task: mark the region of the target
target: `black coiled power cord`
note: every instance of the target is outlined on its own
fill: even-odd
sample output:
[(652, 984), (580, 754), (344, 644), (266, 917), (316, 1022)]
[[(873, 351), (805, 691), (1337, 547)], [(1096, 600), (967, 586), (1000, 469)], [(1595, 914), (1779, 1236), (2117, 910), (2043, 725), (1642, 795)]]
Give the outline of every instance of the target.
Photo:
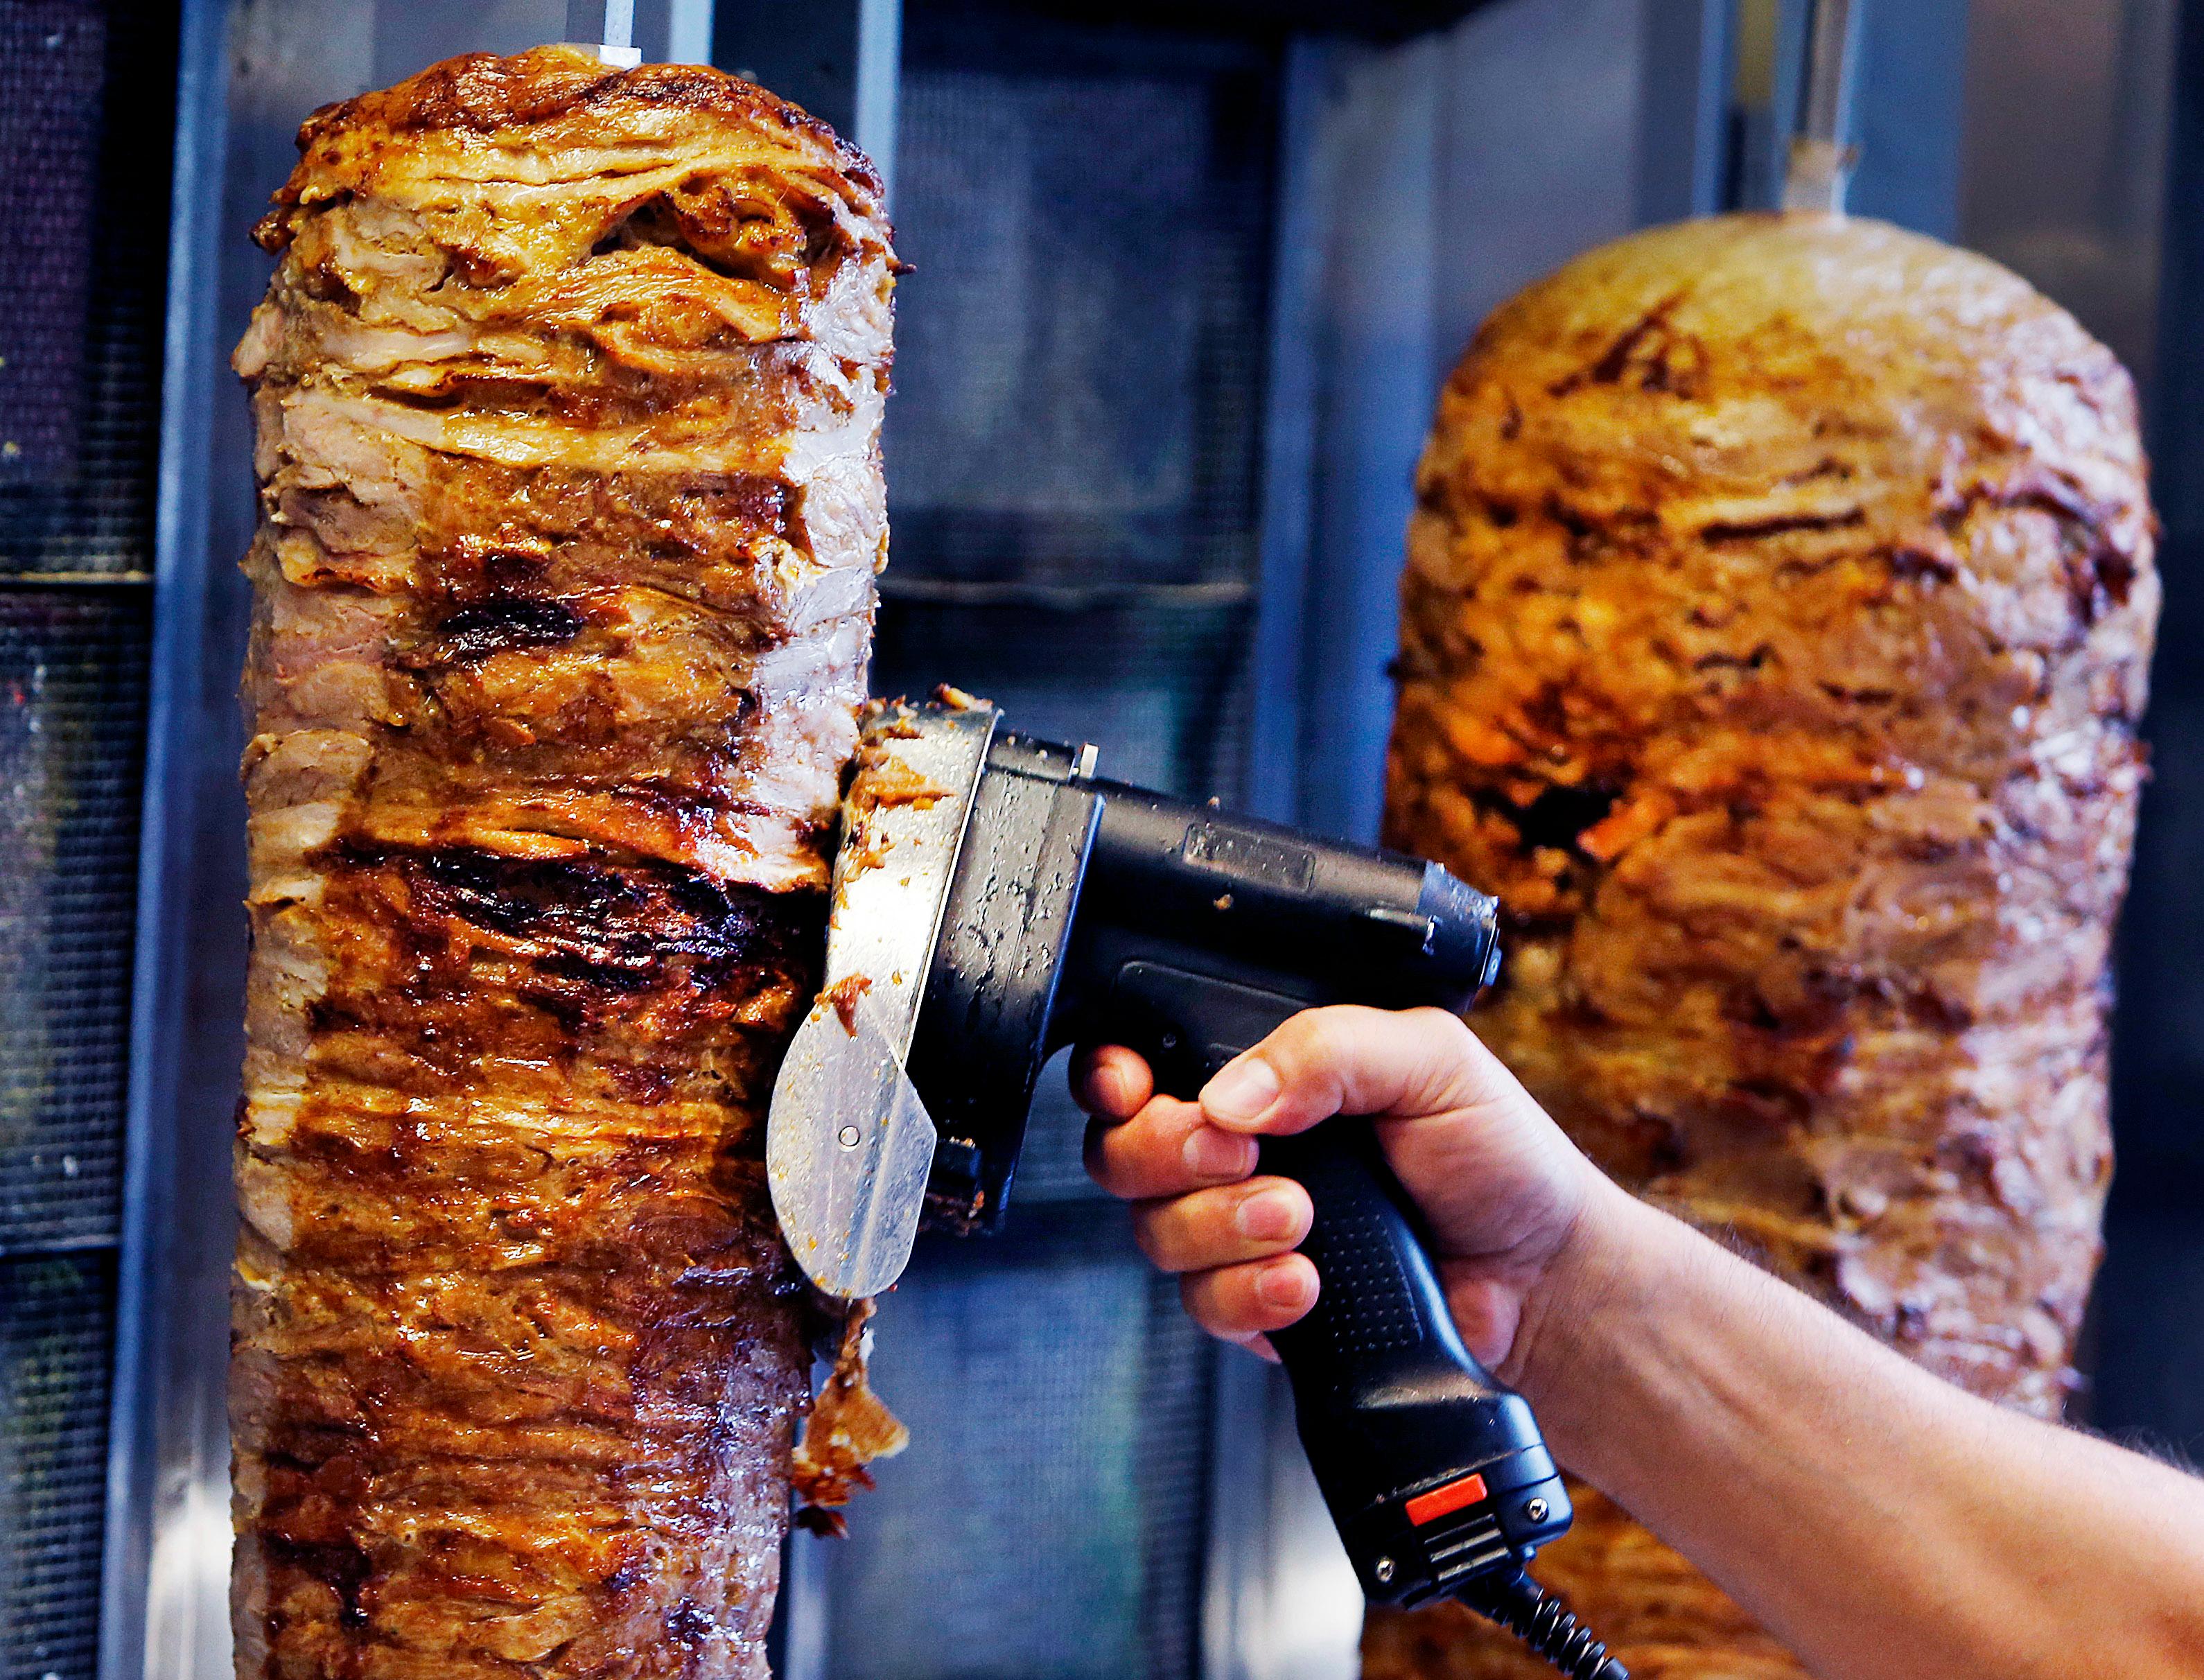
[(1534, 1653), (1572, 1680), (1630, 1680), (1627, 1671), (1559, 1600), (1549, 1596), (1520, 1568), (1493, 1571), (1464, 1585), (1455, 1594), (1466, 1606), (1517, 1635)]

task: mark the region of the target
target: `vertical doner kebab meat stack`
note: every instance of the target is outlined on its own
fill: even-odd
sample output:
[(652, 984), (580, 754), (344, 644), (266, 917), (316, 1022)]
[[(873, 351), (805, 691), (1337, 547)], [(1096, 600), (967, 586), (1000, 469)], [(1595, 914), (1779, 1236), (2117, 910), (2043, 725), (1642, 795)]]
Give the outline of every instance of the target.
[(241, 1676), (761, 1675), (807, 1363), (799, 1298), (767, 1204), (761, 1119), (779, 1050), (815, 986), (826, 879), (822, 846), (860, 698), (885, 523), (877, 439), (890, 358), (891, 255), (877, 178), (821, 124), (749, 85), (702, 68), (610, 71), (574, 49), (456, 60), (310, 118), (299, 166), (259, 232), (281, 265), (236, 360), (254, 393), (262, 520), (247, 565), (258, 599), (247, 687), (253, 948), (238, 1172), (244, 1219), (235, 1289), (236, 1634)]
[[(1405, 589), (1401, 689), (1389, 766), (1389, 836), (1497, 893), (1517, 918), (1507, 980), (1478, 1028), (1603, 1164), (1648, 1198), (1733, 1241), (1935, 1370), (1988, 1397), (2055, 1416), (2094, 1265), (2109, 1160), (2106, 1081), (2108, 942), (2124, 881), (2142, 767), (2136, 738), (2159, 595), (2134, 395), (2126, 373), (2069, 315), (1988, 261), (1871, 222), (1812, 215), (1729, 217), (1653, 231), (1587, 255), (1507, 305), (1484, 326), (1447, 387), (1421, 470)], [(1601, 1500), (1542, 1566), (1640, 1677), (1788, 1677), (1799, 1671), (1709, 1584)], [(1534, 1671), (1465, 1616), (1438, 1612), (1373, 1622), (1366, 1672), (1383, 1680), (1484, 1680)]]

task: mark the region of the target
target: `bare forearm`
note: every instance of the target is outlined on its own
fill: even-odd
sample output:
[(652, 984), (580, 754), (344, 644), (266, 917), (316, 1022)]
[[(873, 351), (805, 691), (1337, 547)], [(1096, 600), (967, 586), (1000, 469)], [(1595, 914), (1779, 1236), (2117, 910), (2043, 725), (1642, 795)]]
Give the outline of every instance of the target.
[(1558, 1454), (1701, 1566), (1828, 1680), (1923, 1680), (1994, 1675), (2004, 1680), (2204, 1675), (2204, 1483), (2094, 1439), (2005, 1412), (1954, 1390), (1675, 1222), (1623, 1198), (1596, 1208), (1580, 1251), (1530, 1310), (1509, 1368), (1537, 1408)]

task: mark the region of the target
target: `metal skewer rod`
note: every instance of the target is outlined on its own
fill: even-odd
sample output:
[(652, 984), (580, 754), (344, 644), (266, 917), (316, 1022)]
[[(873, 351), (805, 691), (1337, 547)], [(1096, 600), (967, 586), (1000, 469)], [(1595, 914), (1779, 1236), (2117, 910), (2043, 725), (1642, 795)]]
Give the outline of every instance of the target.
[(601, 40), (596, 50), (601, 62), (611, 68), (634, 68), (641, 63), (641, 50), (633, 44), (635, 0), (605, 0)]
[(1851, 0), (1811, 0), (1800, 122), (1790, 145), (1782, 202), (1784, 210), (1843, 214), (1851, 174), (1857, 161), (1857, 150), (1848, 139), (1860, 7)]

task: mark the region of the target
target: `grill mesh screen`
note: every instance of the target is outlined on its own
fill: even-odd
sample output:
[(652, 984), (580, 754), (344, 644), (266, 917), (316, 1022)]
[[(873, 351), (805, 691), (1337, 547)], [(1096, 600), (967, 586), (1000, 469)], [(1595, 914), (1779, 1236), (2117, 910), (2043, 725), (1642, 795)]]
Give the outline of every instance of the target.
[(881, 1311), (878, 1386), (912, 1428), (913, 1446), (887, 1466), (829, 1555), (834, 1634), (824, 1671), (843, 1680), (1110, 1680), (1188, 1673), (1196, 1606), (1199, 1494), (1206, 1471), (1207, 1353), (1178, 1307), (1176, 1292), (1129, 1256), (1129, 1239), (1116, 1230), (1099, 1249), (974, 1268), (963, 1257), (923, 1257)]
[(1179, 592), (1111, 604), (1067, 606), (1020, 600), (915, 600), (892, 591), (879, 618), (875, 683), (884, 692), (923, 694), (945, 679), (995, 701), (1016, 728), (1043, 738), (1097, 743), (1105, 774), (1195, 797), (1235, 795), (1243, 773), (1247, 725), (1243, 683), (1253, 622), (1249, 602), (1235, 590), (1219, 590), (1190, 602)]
[(0, 1680), (92, 1680), (97, 1669), (115, 1294), (149, 636), (148, 633), (178, 15), (173, 0), (0, 0)]
[(1253, 48), (949, 11), (915, 17), (900, 92), (897, 216), (899, 251), (917, 267), (900, 295), (897, 382), (886, 435), (899, 571), (963, 578), (1182, 583), (1245, 577), (1253, 564), (1268, 206), (1267, 61)]
[(13, 305), (0, 321), (0, 482), (52, 480), (70, 471), (75, 453), (82, 334), (89, 275), (104, 27), (98, 8), (89, 0), (32, 0), (0, 8), (0, 154), (11, 161), (0, 177), (0, 281)]
[(0, 572), (148, 571), (158, 422), (159, 328), (166, 238), (175, 16), (172, 7), (121, 0), (4, 0), (0, 12)]
[(0, 1261), (0, 1676), (9, 1680), (92, 1680), (97, 1666), (97, 1607), (100, 1582), (112, 1289), (111, 1260), (103, 1253)]
[(0, 1252), (73, 1246), (116, 1237), (136, 871), (147, 620), (138, 590), (0, 590)]

